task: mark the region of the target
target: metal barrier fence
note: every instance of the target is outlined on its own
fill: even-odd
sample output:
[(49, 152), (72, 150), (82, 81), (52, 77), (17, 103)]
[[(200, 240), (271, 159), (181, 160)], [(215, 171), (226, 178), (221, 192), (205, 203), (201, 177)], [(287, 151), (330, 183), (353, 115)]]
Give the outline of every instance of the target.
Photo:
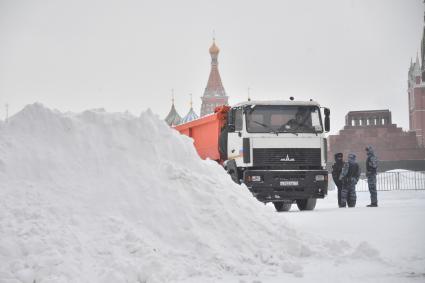
[[(383, 172), (377, 174), (377, 190), (380, 191), (405, 190), (425, 190), (425, 171), (398, 171), (394, 172)], [(368, 192), (368, 186), (367, 179), (364, 173), (362, 173), (359, 181), (356, 186), (356, 192)]]

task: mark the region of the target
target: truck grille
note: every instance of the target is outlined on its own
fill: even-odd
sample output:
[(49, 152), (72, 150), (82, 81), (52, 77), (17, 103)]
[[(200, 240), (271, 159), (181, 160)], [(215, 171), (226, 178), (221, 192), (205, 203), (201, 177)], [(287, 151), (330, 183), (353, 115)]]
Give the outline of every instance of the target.
[(253, 166), (268, 166), (268, 167), (284, 169), (306, 170), (321, 169), (321, 148), (253, 148)]

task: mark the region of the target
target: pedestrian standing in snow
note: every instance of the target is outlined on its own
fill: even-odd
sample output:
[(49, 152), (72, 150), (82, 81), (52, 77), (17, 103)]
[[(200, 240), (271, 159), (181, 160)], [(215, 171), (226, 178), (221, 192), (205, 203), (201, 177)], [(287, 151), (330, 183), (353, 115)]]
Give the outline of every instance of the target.
[(378, 205), (377, 195), (376, 180), (377, 171), (378, 163), (378, 159), (374, 153), (373, 147), (369, 146), (365, 149), (367, 154), (366, 167), (366, 174), (368, 181), (368, 186), (370, 194), (371, 199), (371, 203), (366, 207), (377, 207)]
[(336, 153), (334, 156), (335, 162), (332, 167), (332, 177), (335, 184), (337, 188), (337, 192), (338, 206), (341, 206), (341, 199), (342, 183), (340, 179), (339, 178), (341, 174), (342, 169), (344, 164), (343, 157), (343, 153)]
[(356, 203), (356, 194), (355, 187), (359, 179), (360, 175), (360, 170), (359, 166), (356, 161), (356, 155), (352, 153), (348, 155), (348, 161), (344, 163), (344, 165), (341, 171), (340, 180), (342, 183), (341, 199), (341, 203), (340, 207), (345, 207), (348, 203), (348, 207), (355, 207)]

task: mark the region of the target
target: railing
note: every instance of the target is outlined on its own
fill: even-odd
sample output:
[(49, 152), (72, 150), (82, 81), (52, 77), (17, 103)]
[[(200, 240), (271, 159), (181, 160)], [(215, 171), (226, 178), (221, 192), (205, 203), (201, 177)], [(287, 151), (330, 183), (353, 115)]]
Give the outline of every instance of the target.
[[(377, 190), (380, 191), (405, 190), (425, 190), (425, 171), (398, 171), (394, 172), (383, 172), (377, 174)], [(356, 192), (368, 192), (368, 186), (367, 179), (364, 173), (362, 173), (359, 181), (356, 186)]]

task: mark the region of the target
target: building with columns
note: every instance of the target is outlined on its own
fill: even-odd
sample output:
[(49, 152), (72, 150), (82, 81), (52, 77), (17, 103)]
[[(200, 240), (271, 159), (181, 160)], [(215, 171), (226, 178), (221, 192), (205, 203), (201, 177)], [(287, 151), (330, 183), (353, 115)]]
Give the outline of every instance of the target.
[(371, 110), (367, 111), (351, 111), (346, 115), (345, 119), (346, 125), (355, 126), (380, 126), (392, 124), (391, 113), (389, 110)]
[(335, 153), (341, 152), (346, 156), (350, 153), (356, 154), (358, 159), (362, 164), (366, 157), (365, 148), (370, 145), (374, 148), (380, 160), (385, 161), (420, 160), (425, 159), (425, 150), (418, 145), (415, 132), (410, 131), (406, 132), (392, 122), (391, 112), (388, 110), (367, 110), (363, 111), (349, 111), (345, 117), (345, 125), (338, 135), (329, 135), (329, 145), (328, 160), (332, 162), (334, 158)]

